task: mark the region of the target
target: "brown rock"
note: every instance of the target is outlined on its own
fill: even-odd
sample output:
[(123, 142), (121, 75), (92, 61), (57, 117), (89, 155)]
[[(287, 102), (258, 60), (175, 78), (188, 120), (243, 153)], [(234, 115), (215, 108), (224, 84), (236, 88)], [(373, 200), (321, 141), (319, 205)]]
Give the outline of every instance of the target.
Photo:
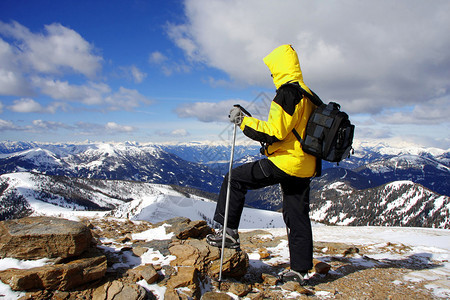
[[(208, 273), (212, 276), (218, 276), (220, 269), (220, 249), (216, 247), (211, 246), (203, 240), (190, 239), (173, 244), (169, 249), (170, 253), (178, 257), (170, 263), (173, 266), (192, 266), (199, 270), (202, 273)], [(249, 263), (248, 255), (245, 252), (234, 249), (225, 249), (224, 255), (223, 274), (232, 277), (242, 277), (247, 271)]]
[(26, 259), (53, 258), (60, 257), (65, 258), (79, 255), (89, 247), (92, 237), (91, 232), (87, 226), (82, 223), (53, 217), (28, 217), (26, 218), (10, 220), (0, 222), (0, 258), (11, 257), (21, 259)]
[(164, 300), (179, 300), (180, 298), (176, 290), (174, 289), (167, 288), (164, 295)]
[(28, 269), (8, 269), (0, 272), (0, 280), (10, 286), (15, 291), (40, 289), (65, 291), (89, 282), (102, 278), (106, 272), (107, 264), (105, 256), (96, 256), (98, 257), (86, 258), (73, 261), (66, 264), (50, 265)]
[(92, 298), (94, 300), (141, 300), (148, 299), (151, 292), (147, 292), (144, 288), (137, 284), (133, 283), (127, 283), (116, 280), (111, 282), (107, 282), (93, 291)]
[[(175, 234), (176, 238), (184, 240), (184, 239), (193, 238), (202, 239), (208, 234), (214, 231), (207, 225), (206, 221), (202, 220), (192, 221), (190, 219), (181, 217), (177, 217), (163, 222), (172, 226), (166, 227), (166, 232), (168, 233), (172, 232)], [(160, 225), (159, 223), (154, 226)]]
[(232, 297), (225, 293), (215, 292), (207, 292), (202, 295), (201, 300), (228, 300), (233, 299)]
[(356, 247), (351, 247), (347, 248), (343, 253), (344, 258), (346, 256), (355, 254), (359, 253), (359, 249)]
[(236, 282), (232, 282), (234, 283), (231, 283), (229, 288), (228, 291), (240, 297), (242, 297), (246, 295), (251, 291), (251, 287), (249, 285), (242, 283)]
[[(243, 251), (233, 249), (229, 249), (225, 248), (223, 261), (222, 272), (223, 275), (238, 278), (244, 276), (247, 272), (249, 264), (249, 259), (247, 254)], [(211, 262), (209, 273), (211, 277), (215, 277), (219, 275), (220, 269), (220, 258)]]
[(313, 259), (313, 263), (315, 272), (319, 274), (328, 274), (329, 270), (331, 269), (331, 265), (328, 264), (319, 260), (315, 259)]
[(135, 256), (139, 257), (141, 256), (149, 250), (148, 248), (140, 246), (136, 246), (138, 247), (133, 247), (131, 251), (132, 251)]
[(281, 286), (284, 289), (289, 291), (293, 291), (297, 292), (301, 294), (308, 295), (313, 295), (314, 293), (314, 292), (301, 286), (298, 282), (294, 281), (289, 281), (287, 282)]
[(187, 296), (192, 298), (193, 297), (198, 298), (200, 292), (199, 288), (199, 284), (198, 273), (197, 269), (191, 266), (179, 266), (177, 274), (171, 276), (166, 285), (168, 289), (174, 289), (182, 287), (188, 288), (192, 292), (183, 291)]
[(149, 284), (151, 284), (157, 281), (159, 277), (159, 275), (156, 270), (152, 264), (148, 264), (144, 265), (141, 265), (133, 269), (127, 271), (128, 275), (132, 281), (138, 281), (142, 279), (143, 279)]
[(177, 258), (171, 262), (171, 266), (193, 266), (201, 272), (203, 273), (207, 271), (209, 267), (209, 263), (213, 260), (220, 258), (220, 252), (219, 248), (211, 246), (204, 241), (192, 239), (192, 240), (181, 241), (180, 243), (176, 244), (169, 248), (170, 254), (176, 256)]
[(143, 266), (140, 266), (140, 273), (145, 281), (149, 284), (151, 284), (157, 281), (159, 277), (159, 276), (156, 270), (152, 264), (147, 264)]
[(264, 273), (262, 274), (261, 274), (263, 281), (264, 284), (272, 286), (276, 285), (277, 281), (278, 281), (277, 277), (269, 274)]
[(260, 259), (266, 259), (270, 257), (270, 254), (267, 249), (263, 248), (259, 248), (261, 249), (258, 249), (258, 254), (260, 255)]

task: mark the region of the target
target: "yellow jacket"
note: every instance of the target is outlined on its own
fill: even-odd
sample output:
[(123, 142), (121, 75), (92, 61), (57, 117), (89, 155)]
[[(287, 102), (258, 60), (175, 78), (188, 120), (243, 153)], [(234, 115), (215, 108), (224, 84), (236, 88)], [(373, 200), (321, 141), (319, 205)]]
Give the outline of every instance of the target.
[(245, 117), (240, 126), (245, 135), (255, 140), (269, 144), (265, 154), (279, 168), (289, 175), (299, 177), (311, 177), (315, 175), (316, 162), (316, 158), (309, 154), (303, 152), (300, 143), (292, 132), (294, 128), (303, 138), (308, 119), (315, 107), (312, 103), (302, 96), (299, 90), (294, 85), (285, 83), (291, 83), (298, 84), (307, 91), (310, 92), (309, 88), (304, 84), (297, 54), (291, 45), (282, 45), (274, 50), (263, 59), (271, 72), (274, 83), (277, 89), (277, 93), (271, 104), (269, 115), (267, 121), (262, 121), (252, 117)]

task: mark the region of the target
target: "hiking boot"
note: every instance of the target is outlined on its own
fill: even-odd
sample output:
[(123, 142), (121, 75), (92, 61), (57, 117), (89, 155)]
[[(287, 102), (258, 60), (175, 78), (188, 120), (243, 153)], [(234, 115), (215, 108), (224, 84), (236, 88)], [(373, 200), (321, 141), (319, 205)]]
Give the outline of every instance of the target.
[(294, 281), (298, 282), (302, 286), (306, 284), (306, 282), (307, 272), (300, 272), (293, 270), (286, 270), (279, 274), (279, 280), (285, 283), (289, 281)]
[[(226, 232), (225, 241), (225, 247), (227, 248), (236, 249), (240, 247), (240, 241), (238, 231), (237, 229), (233, 229), (227, 228)], [(215, 234), (210, 234), (206, 236), (206, 239), (207, 243), (213, 246), (218, 247), (222, 247), (223, 233), (223, 229), (219, 229)]]

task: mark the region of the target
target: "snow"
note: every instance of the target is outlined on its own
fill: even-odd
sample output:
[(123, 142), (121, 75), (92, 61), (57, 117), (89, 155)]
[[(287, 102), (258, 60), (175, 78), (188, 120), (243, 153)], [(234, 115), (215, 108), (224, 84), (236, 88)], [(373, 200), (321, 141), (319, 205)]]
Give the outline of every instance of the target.
[(162, 226), (156, 228), (152, 228), (146, 231), (140, 233), (132, 234), (132, 238), (136, 240), (163, 240), (170, 239), (172, 238), (174, 234), (173, 233), (167, 234), (165, 228), (165, 227), (169, 227), (171, 226), (167, 224), (163, 224)]

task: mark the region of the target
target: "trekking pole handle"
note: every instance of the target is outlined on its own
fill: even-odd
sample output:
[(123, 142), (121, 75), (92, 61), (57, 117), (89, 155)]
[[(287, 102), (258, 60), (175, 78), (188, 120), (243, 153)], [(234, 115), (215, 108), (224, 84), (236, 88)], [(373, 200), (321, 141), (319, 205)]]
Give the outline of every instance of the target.
[(238, 104), (235, 104), (234, 107), (237, 107), (241, 109), (243, 113), (244, 113), (250, 117), (252, 117), (252, 116), (245, 108)]

